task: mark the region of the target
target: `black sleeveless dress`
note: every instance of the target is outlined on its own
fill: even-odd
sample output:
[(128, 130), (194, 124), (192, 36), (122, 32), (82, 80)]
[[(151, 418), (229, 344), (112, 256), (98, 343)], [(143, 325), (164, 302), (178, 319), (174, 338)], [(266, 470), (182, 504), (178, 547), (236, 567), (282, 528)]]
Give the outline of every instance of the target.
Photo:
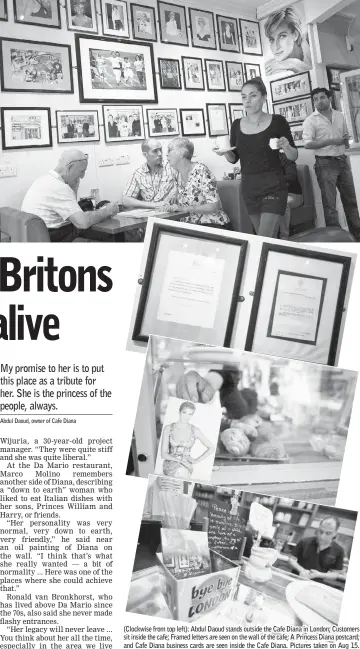
[(260, 214), (266, 212), (276, 214), (281, 216), (285, 214), (288, 190), (280, 159), (279, 150), (272, 150), (269, 144), (271, 138), (286, 137), (292, 147), (296, 147), (287, 121), (282, 115), (272, 115), (271, 123), (266, 129), (256, 134), (246, 134), (241, 131), (239, 119), (235, 120), (231, 126), (230, 139), (230, 145), (237, 147), (233, 152), (236, 158), (234, 164), (240, 160), (241, 168), (241, 188), (244, 200), (249, 214)]

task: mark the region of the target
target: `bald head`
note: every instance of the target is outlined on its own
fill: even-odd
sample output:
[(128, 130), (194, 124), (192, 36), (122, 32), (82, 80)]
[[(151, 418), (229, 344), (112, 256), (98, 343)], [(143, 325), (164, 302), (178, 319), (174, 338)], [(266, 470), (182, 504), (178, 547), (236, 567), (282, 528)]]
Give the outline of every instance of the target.
[(79, 149), (65, 149), (62, 153), (54, 170), (62, 177), (65, 182), (71, 186), (77, 183), (80, 179), (84, 177), (88, 163), (88, 156)]
[(150, 169), (154, 169), (162, 164), (162, 143), (158, 139), (154, 138), (148, 138), (142, 142), (141, 148), (144, 156)]

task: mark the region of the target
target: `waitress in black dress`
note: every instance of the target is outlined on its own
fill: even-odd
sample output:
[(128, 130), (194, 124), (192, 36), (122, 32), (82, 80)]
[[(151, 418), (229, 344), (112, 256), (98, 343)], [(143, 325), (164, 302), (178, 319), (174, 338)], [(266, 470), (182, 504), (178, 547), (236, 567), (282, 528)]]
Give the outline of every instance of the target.
[(280, 159), (279, 151), (281, 148), (288, 159), (295, 161), (298, 155), (288, 123), (283, 116), (264, 113), (263, 108), (267, 93), (265, 85), (260, 77), (256, 77), (244, 83), (241, 91), (246, 116), (233, 122), (230, 133), (230, 146), (236, 148), (232, 151), (214, 150), (219, 155), (224, 155), (229, 162), (235, 164), (240, 158), (241, 170), (241, 189), (248, 213), (256, 233), (261, 236), (277, 238), (279, 230), (280, 222), (285, 219), (288, 191)]

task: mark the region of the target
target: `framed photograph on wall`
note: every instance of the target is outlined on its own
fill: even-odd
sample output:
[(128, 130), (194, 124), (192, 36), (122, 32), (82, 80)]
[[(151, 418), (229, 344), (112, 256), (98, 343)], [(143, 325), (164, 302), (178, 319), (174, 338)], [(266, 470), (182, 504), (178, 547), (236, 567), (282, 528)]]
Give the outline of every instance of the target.
[(130, 4), (131, 12), (133, 36), (134, 39), (145, 41), (157, 41), (156, 17), (155, 8), (145, 5), (133, 3)]
[(240, 52), (240, 46), (238, 30), (237, 19), (216, 14), (218, 33), (219, 46), (220, 50), (227, 51)]
[(273, 103), (281, 101), (293, 99), (302, 96), (310, 95), (311, 91), (311, 87), (310, 72), (304, 72), (299, 74), (284, 78), (270, 81), (271, 94)]
[(141, 105), (126, 106), (116, 105), (103, 105), (103, 113), (105, 140), (107, 143), (114, 142), (121, 142), (145, 139), (145, 130), (143, 114), (143, 109)]
[(175, 44), (185, 46), (189, 46), (188, 37), (186, 15), (186, 10), (184, 6), (176, 5), (158, 0), (158, 12), (160, 35), (161, 42), (169, 44)]
[(206, 105), (208, 124), (209, 136), (214, 137), (225, 135), (229, 134), (227, 115), (226, 104), (221, 104), (207, 103)]
[(214, 14), (211, 12), (198, 9), (189, 8), (190, 27), (192, 44), (195, 47), (210, 49), (217, 49), (216, 42), (215, 29)]
[(261, 77), (261, 69), (259, 64), (248, 63), (244, 63), (245, 72), (246, 80), (249, 81), (255, 77)]
[(8, 0), (0, 0), (0, 21), (6, 21), (8, 20), (7, 1)]
[(65, 0), (67, 15), (67, 21), (68, 29), (72, 31), (76, 31), (96, 33), (98, 32), (97, 21), (97, 13), (95, 0)]
[(204, 114), (204, 110), (195, 108), (193, 109), (180, 109), (180, 118), (182, 133), (185, 137), (199, 135), (206, 135), (205, 121)]
[(273, 109), (275, 114), (280, 114), (284, 116), (289, 123), (295, 122), (304, 121), (306, 117), (312, 113), (313, 109), (313, 105), (312, 101), (311, 96), (303, 97), (296, 100), (280, 103), (280, 102), (273, 104)]
[(175, 136), (180, 134), (178, 117), (178, 113), (177, 109), (147, 109), (148, 129), (149, 137)]
[(2, 150), (51, 147), (52, 143), (51, 120), (50, 108), (16, 108), (1, 107), (1, 114), (2, 144)]
[(75, 38), (78, 72), (79, 93), (80, 103), (102, 103), (107, 102), (132, 103), (157, 103), (157, 90), (155, 80), (155, 70), (152, 43), (133, 41), (122, 41), (100, 37), (76, 34)]
[[(152, 232), (133, 332), (132, 340), (147, 341), (150, 333), (214, 345), (229, 346), (234, 325), (247, 247), (247, 241), (204, 230), (200, 233), (163, 223), (153, 223)], [(199, 301), (199, 294), (203, 297)]]
[(160, 85), (161, 89), (181, 89), (182, 87), (180, 68), (180, 64), (179, 60), (175, 59), (170, 59), (158, 58), (159, 77)]
[(184, 81), (184, 88), (187, 90), (205, 90), (204, 79), (202, 64), (202, 59), (193, 57), (182, 57), (182, 62)]
[(331, 365), (335, 364), (338, 343), (351, 262), (351, 257), (308, 249), (290, 248), (275, 244), (263, 243), (245, 349), (251, 351)]
[(58, 143), (68, 143), (83, 142), (100, 141), (98, 113), (96, 110), (58, 110), (56, 113), (56, 123)]
[(230, 125), (237, 119), (241, 119), (244, 115), (245, 113), (244, 108), (242, 104), (230, 103), (228, 105), (229, 109), (230, 121)]
[(261, 39), (260, 34), (260, 26), (258, 22), (243, 19), (239, 19), (241, 37), (242, 49), (243, 54), (259, 56), (263, 55)]
[(292, 133), (295, 145), (298, 149), (304, 147), (303, 134), (303, 125), (301, 124), (292, 124), (290, 127), (291, 133)]
[(216, 60), (204, 59), (206, 79), (207, 81), (207, 86), (209, 91), (226, 91), (223, 62), (220, 60)]
[(47, 43), (15, 39), (1, 38), (0, 42), (1, 54), (1, 90), (5, 92), (62, 93), (73, 93), (73, 81), (72, 72), (71, 49), (69, 45)]
[(225, 61), (227, 81), (228, 85), (228, 90), (232, 92), (240, 92), (244, 82), (242, 62)]
[[(13, 0), (14, 16), (14, 22), (19, 23), (57, 28), (61, 29), (60, 4), (60, 0)], [(4, 0), (0, 1), (0, 20), (2, 15), (1, 5), (4, 4)]]
[(129, 31), (128, 4), (122, 0), (101, 0), (101, 8), (103, 32), (104, 35), (121, 38), (129, 38), (130, 34)]

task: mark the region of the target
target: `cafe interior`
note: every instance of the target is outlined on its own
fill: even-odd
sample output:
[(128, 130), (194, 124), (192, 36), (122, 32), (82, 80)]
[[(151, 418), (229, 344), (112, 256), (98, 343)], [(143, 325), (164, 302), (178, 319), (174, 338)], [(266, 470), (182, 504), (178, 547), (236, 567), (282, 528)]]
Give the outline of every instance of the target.
[[(220, 614), (219, 624), (225, 620), (244, 626), (258, 624), (289, 624), (294, 626), (336, 623), (334, 610), (340, 605), (345, 585), (357, 516), (356, 512), (298, 500), (237, 490), (225, 487), (184, 481), (162, 476), (150, 476), (137, 545), (128, 601), (127, 611), (177, 618), (179, 608), (174, 600), (167, 600), (170, 611), (150, 610), (158, 595), (156, 588), (162, 589), (166, 600), (167, 592), (164, 580), (161, 547), (161, 528), (184, 529), (207, 532), (210, 550), (239, 568), (237, 583), (230, 600)], [(343, 557), (334, 576), (324, 565), (315, 580), (301, 576), (291, 562), (301, 544), (310, 542), (321, 543), (318, 539), (324, 525), (332, 525), (336, 518), (337, 528), (332, 537), (332, 553), (336, 547)], [(315, 586), (318, 602), (333, 596), (336, 601), (332, 611), (321, 603), (318, 609), (310, 602), (300, 605), (295, 593), (308, 585)], [(264, 514), (268, 521), (262, 528), (259, 521)]]
[[(188, 137), (195, 145), (194, 161), (205, 163), (216, 178), (218, 193), (234, 231), (253, 233), (253, 229), (241, 193), (241, 169), (215, 154), (214, 150), (228, 135), (232, 120), (244, 114), (240, 90), (243, 82), (260, 75), (267, 88), (266, 111), (286, 115), (298, 148), (297, 170), (303, 194), (303, 204), (291, 210), (290, 239), (305, 241), (307, 234), (317, 229), (323, 233), (319, 240), (346, 240), (347, 225), (340, 199), (337, 204), (342, 231), (327, 237), (320, 192), (313, 168), (314, 153), (304, 148), (301, 138), (303, 117), (312, 110), (310, 88), (325, 87), (331, 90), (333, 107), (345, 112), (350, 134), (349, 157), (360, 202), (359, 150), (360, 134), (358, 130), (360, 47), (359, 1), (329, 0), (326, 5), (308, 0), (288, 3), (296, 11), (310, 47), (311, 62), (309, 71), (291, 75), (269, 74), (270, 46), (264, 33), (264, 23), (274, 9), (273, 4), (259, 0), (243, 0), (235, 5), (229, 0), (210, 1), (202, 11), (186, 0), (179, 5), (148, 0), (145, 5), (113, 0), (113, 12), (121, 17), (116, 21), (109, 14), (110, 3), (100, 0), (67, 1), (52, 0), (47, 11), (39, 0), (0, 0), (1, 72), (1, 120), (2, 150), (0, 154), (0, 233), (2, 242), (50, 241), (48, 227), (40, 216), (22, 211), (23, 199), (32, 183), (55, 167), (61, 155), (68, 149), (77, 149), (87, 156), (87, 168), (76, 193), (82, 211), (91, 211), (107, 202), (119, 204), (119, 213), (78, 232), (77, 241), (112, 241), (141, 240), (138, 235), (150, 216), (178, 219), (187, 214), (129, 208), (123, 205), (123, 194), (134, 173), (145, 162), (141, 146), (145, 138), (161, 140), (164, 160), (170, 140), (177, 135)], [(121, 76), (115, 61), (118, 52), (125, 62)], [(120, 116), (116, 133), (111, 132), (113, 113)]]

